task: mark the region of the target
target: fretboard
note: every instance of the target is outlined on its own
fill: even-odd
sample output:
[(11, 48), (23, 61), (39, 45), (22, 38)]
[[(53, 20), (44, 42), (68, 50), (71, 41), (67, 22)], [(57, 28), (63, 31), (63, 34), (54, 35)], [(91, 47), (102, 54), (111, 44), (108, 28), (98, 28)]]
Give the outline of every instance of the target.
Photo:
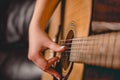
[[(113, 33), (108, 33), (99, 35), (89, 36), (91, 37), (75, 38), (73, 39), (71, 44), (71, 48), (70, 53), (71, 51), (70, 57), (70, 61), (75, 62), (79, 62), (87, 64), (99, 66), (111, 68), (118, 69), (120, 69), (120, 40), (119, 42), (120, 38), (120, 32), (111, 32)], [(68, 44), (70, 43), (65, 43)], [(66, 51), (68, 51), (67, 49)]]

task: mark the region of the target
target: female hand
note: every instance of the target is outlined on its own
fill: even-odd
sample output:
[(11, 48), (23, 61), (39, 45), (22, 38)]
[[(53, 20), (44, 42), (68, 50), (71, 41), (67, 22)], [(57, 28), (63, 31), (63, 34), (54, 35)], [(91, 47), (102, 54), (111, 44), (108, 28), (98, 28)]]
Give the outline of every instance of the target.
[(28, 58), (34, 62), (39, 68), (48, 73), (52, 75), (58, 79), (59, 80), (60, 78), (60, 74), (57, 72), (52, 68), (50, 67), (59, 59), (58, 57), (54, 57), (48, 60), (45, 59), (42, 54), (43, 51), (49, 48), (50, 49), (57, 52), (62, 52), (66, 49), (65, 48), (64, 46), (60, 46), (55, 43), (51, 41), (47, 34), (41, 29), (39, 29), (41, 28), (37, 26), (39, 25), (30, 25), (29, 32), (29, 51)]

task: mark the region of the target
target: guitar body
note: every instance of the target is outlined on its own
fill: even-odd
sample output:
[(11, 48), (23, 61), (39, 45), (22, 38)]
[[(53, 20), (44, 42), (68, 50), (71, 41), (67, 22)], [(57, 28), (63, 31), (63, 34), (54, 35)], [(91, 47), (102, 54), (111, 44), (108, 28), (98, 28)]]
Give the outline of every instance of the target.
[[(92, 6), (92, 0), (87, 1), (89, 0), (65, 0), (65, 4), (64, 8), (65, 8), (64, 16), (63, 29), (62, 28), (61, 33), (60, 37), (61, 37), (59, 41), (62, 40), (70, 39), (75, 38), (83, 37), (88, 36), (89, 32), (90, 25)], [(76, 63), (69, 62), (69, 58), (63, 56), (65, 60), (63, 60), (61, 64), (62, 64), (62, 70), (61, 68), (62, 72), (61, 73), (64, 78), (63, 80), (82, 80), (84, 68), (84, 64)], [(72, 53), (67, 53), (69, 56)], [(65, 53), (64, 53), (61, 54), (67, 54)], [(58, 55), (59, 57), (59, 54)]]

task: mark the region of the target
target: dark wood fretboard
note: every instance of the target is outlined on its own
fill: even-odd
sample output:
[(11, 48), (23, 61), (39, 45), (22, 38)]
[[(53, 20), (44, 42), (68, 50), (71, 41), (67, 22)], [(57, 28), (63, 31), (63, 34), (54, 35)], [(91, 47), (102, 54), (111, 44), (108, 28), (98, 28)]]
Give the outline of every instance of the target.
[[(99, 66), (111, 68), (118, 69), (120, 69), (120, 40), (119, 42), (120, 38), (120, 32), (111, 32), (113, 33), (108, 33), (99, 35), (89, 36), (91, 37), (76, 38), (72, 39), (72, 41), (70, 51), (71, 52), (70, 57), (70, 61), (75, 62), (79, 62), (87, 64)], [(67, 48), (66, 53), (68, 50)], [(69, 44), (71, 43), (66, 43)]]

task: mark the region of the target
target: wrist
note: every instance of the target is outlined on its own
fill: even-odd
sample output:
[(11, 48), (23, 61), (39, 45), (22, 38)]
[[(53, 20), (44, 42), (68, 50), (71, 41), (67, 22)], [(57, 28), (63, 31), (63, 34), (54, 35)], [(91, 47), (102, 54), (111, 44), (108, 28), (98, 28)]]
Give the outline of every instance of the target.
[(31, 28), (35, 28), (43, 30), (45, 30), (46, 26), (44, 24), (40, 24), (40, 22), (36, 21), (37, 22), (33, 21), (35, 22), (31, 22), (29, 26)]

